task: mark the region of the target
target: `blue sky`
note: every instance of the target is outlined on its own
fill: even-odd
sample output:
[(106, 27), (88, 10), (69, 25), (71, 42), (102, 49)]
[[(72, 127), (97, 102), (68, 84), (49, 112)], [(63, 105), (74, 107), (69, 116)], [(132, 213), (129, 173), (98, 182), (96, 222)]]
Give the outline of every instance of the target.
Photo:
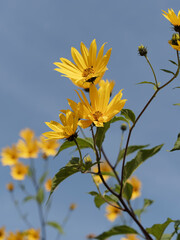
[[(68, 108), (67, 98), (78, 100), (75, 91), (76, 87), (66, 78), (62, 77), (54, 69), (53, 62), (57, 62), (61, 56), (71, 60), (71, 45), (79, 50), (81, 40), (88, 46), (95, 37), (99, 48), (106, 41), (106, 50), (112, 47), (112, 53), (104, 79), (112, 79), (116, 82), (114, 94), (123, 88), (123, 97), (128, 99), (126, 106), (138, 114), (154, 91), (150, 86), (136, 85), (137, 82), (153, 80), (153, 76), (144, 58), (138, 56), (137, 47), (141, 44), (147, 45), (149, 58), (157, 74), (159, 82), (164, 83), (169, 79), (169, 75), (159, 70), (164, 67), (173, 70), (173, 66), (169, 63), (168, 59), (175, 60), (176, 54), (168, 44), (172, 34), (172, 29), (169, 22), (162, 16), (161, 11), (172, 7), (176, 13), (180, 10), (179, 0), (138, 1), (79, 0), (75, 1), (71, 0), (64, 1), (56, 0), (51, 1), (45, 0), (27, 0), (5, 1), (1, 0), (0, 5), (0, 33), (1, 37), (0, 72), (1, 83), (0, 92), (1, 121), (0, 130), (0, 147), (2, 148), (18, 141), (20, 130), (27, 127), (32, 128), (38, 136), (48, 130), (45, 121), (58, 120), (58, 114), (60, 109)], [(170, 153), (166, 151), (173, 146), (180, 129), (179, 121), (180, 113), (180, 108), (172, 104), (180, 102), (179, 89), (173, 90), (173, 87), (179, 86), (179, 77), (169, 86), (160, 92), (138, 123), (133, 133), (130, 144), (149, 144), (153, 146), (163, 143), (165, 144), (161, 152), (147, 162), (137, 170), (136, 174), (143, 184), (142, 199), (136, 202), (140, 207), (143, 198), (149, 198), (155, 201), (143, 218), (145, 226), (150, 226), (154, 223), (164, 221), (168, 217), (179, 219), (179, 200), (180, 196), (179, 185), (179, 152)], [(53, 207), (50, 215), (52, 219), (62, 221), (71, 202), (77, 202), (78, 207), (67, 226), (66, 233), (61, 239), (84, 239), (87, 234), (91, 232), (98, 234), (112, 226), (104, 217), (104, 207), (100, 211), (94, 207), (92, 197), (86, 193), (95, 189), (89, 175), (77, 174), (63, 183), (53, 195)], [(9, 168), (0, 166), (1, 181), (0, 186), (0, 210), (1, 214), (0, 221), (0, 226), (5, 225), (8, 230), (24, 229), (25, 226), (18, 216), (11, 203), (4, 185), (11, 180), (9, 173)], [(120, 132), (116, 131), (119, 125), (115, 123), (108, 135), (114, 141), (112, 146), (106, 141), (104, 146), (108, 156), (113, 159), (117, 155), (120, 137)], [(69, 152), (65, 151), (58, 159), (54, 159), (50, 164), (50, 173), (52, 177), (70, 158)], [(32, 209), (31, 214), (32, 219), (35, 206), (30, 204), (26, 206), (27, 210)], [(48, 238), (57, 236), (49, 228)], [(119, 236), (113, 239), (119, 239)]]

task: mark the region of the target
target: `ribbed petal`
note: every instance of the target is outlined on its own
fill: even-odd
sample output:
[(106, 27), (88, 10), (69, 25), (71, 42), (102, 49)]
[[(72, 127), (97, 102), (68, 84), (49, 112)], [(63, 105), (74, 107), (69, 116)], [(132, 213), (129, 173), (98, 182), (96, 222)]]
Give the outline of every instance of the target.
[(82, 57), (78, 51), (74, 48), (72, 46), (71, 50), (71, 54), (74, 61), (79, 69), (83, 72), (83, 71), (86, 67), (86, 65)]

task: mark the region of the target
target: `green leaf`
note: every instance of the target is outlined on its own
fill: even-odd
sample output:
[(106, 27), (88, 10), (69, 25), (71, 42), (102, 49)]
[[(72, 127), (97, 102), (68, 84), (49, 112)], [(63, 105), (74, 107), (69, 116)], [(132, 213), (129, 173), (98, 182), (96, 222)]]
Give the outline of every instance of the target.
[(174, 234), (163, 234), (161, 238), (161, 240), (171, 240), (171, 238), (172, 238)]
[(174, 72), (171, 71), (166, 69), (160, 69), (160, 70), (165, 72), (168, 73), (173, 74), (174, 76)]
[(130, 183), (126, 183), (124, 188), (123, 191), (123, 197), (127, 200), (129, 201), (132, 195), (133, 187)]
[(138, 234), (138, 232), (132, 228), (128, 226), (124, 225), (120, 226), (116, 226), (112, 228), (108, 231), (104, 232), (98, 236), (94, 238), (96, 239), (103, 240), (114, 235), (127, 234)]
[(124, 168), (124, 181), (126, 181), (136, 169), (138, 167), (145, 161), (149, 158), (156, 154), (158, 152), (159, 152), (163, 145), (164, 144), (160, 145), (159, 145), (151, 149), (145, 149), (138, 151), (138, 152), (135, 158), (128, 162), (126, 164)]
[(121, 115), (125, 116), (125, 118), (133, 122), (134, 123), (136, 118), (135, 115), (132, 110), (128, 109), (122, 109), (121, 111)]
[(48, 172), (44, 172), (40, 179), (39, 180), (39, 184), (43, 184), (48, 174)]
[(172, 89), (180, 88), (180, 86), (176, 87), (175, 87)]
[(155, 83), (146, 81), (142, 81), (144, 82), (140, 82), (136, 84), (151, 84), (155, 86), (156, 86)]
[(176, 105), (180, 106), (180, 103), (177, 103), (175, 104), (172, 105)]
[(162, 224), (155, 224), (150, 228), (146, 228), (146, 231), (156, 237), (157, 240), (160, 240), (165, 230), (172, 221), (173, 223), (173, 220), (169, 218)]
[(110, 124), (118, 121), (124, 121), (128, 123), (130, 122), (125, 118), (120, 116), (119, 117), (115, 116), (113, 119), (106, 123), (104, 123), (104, 127), (97, 127), (96, 134), (95, 133), (96, 144), (99, 149), (100, 150), (105, 137), (105, 135), (107, 131), (110, 127)]
[(44, 200), (44, 189), (43, 188), (39, 188), (38, 192), (36, 196), (36, 198), (37, 202), (41, 204)]
[(110, 121), (106, 123), (105, 122), (104, 127), (97, 127), (96, 134), (95, 133), (96, 144), (99, 149), (101, 149), (101, 147), (105, 137), (105, 133), (106, 133), (110, 126)]
[(99, 195), (98, 194), (98, 193), (94, 191), (92, 191), (87, 194), (89, 194), (93, 196)]
[(46, 224), (58, 230), (59, 233), (61, 234), (65, 233), (63, 231), (63, 227), (62, 229), (61, 225), (54, 221), (50, 221), (46, 222)]
[(28, 196), (24, 198), (23, 201), (23, 202), (27, 202), (31, 200), (36, 200), (36, 197), (34, 196)]
[[(81, 149), (82, 148), (89, 148), (94, 149), (93, 141), (92, 138), (77, 138), (76, 140), (77, 142)], [(58, 156), (60, 152), (61, 152), (66, 149), (77, 145), (75, 143), (74, 141), (65, 141), (60, 147), (57, 153), (54, 158)]]
[(169, 60), (168, 61), (177, 66), (179, 65), (174, 61), (170, 60)]
[(180, 150), (180, 133), (179, 133), (176, 141), (173, 148), (169, 151), (173, 152), (172, 151)]
[(180, 240), (180, 234), (178, 234), (176, 240)]
[(151, 205), (154, 201), (149, 199), (144, 199), (144, 204), (142, 209), (139, 209), (135, 210), (135, 213), (139, 218), (140, 219), (141, 214), (145, 211), (147, 207)]
[(50, 197), (54, 191), (57, 186), (63, 181), (70, 176), (76, 173), (81, 171), (79, 163), (79, 158), (72, 158), (65, 167), (61, 168), (58, 172), (59, 173), (56, 173), (52, 180), (52, 186), (50, 194), (48, 199), (49, 201)]
[(129, 122), (130, 121), (125, 118), (121, 116), (118, 117), (117, 116), (113, 117), (113, 119), (109, 122), (113, 123), (119, 121), (121, 121), (129, 123)]
[(109, 202), (118, 204), (120, 207), (119, 202), (119, 201), (117, 197), (112, 194), (110, 195), (104, 195), (104, 198), (107, 199), (105, 200)]
[(94, 201), (95, 204), (97, 208), (100, 208), (102, 204), (103, 205), (106, 201), (102, 198), (102, 196), (98, 194), (98, 195), (95, 196)]
[(174, 224), (174, 228), (176, 233), (178, 233), (179, 228), (180, 224), (180, 220), (176, 220)]
[[(136, 151), (146, 147), (150, 145), (133, 145), (128, 147), (126, 156), (130, 154), (135, 152)], [(120, 160), (122, 160), (124, 156), (125, 150), (126, 149), (122, 149), (118, 157), (118, 162), (119, 164)]]

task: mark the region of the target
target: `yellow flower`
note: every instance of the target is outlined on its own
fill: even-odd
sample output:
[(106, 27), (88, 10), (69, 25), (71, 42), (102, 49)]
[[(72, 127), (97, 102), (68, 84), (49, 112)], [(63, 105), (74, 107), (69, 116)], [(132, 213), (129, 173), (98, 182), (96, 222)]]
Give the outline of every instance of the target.
[(5, 227), (1, 227), (0, 230), (0, 240), (5, 240), (6, 232), (5, 231)]
[(47, 179), (47, 181), (45, 183), (45, 188), (47, 192), (51, 191), (52, 183), (52, 179)]
[(2, 149), (2, 153), (1, 154), (2, 158), (1, 161), (3, 166), (8, 165), (10, 166), (16, 164), (18, 162), (19, 154), (16, 146), (14, 145), (11, 146), (13, 147), (7, 147)]
[(41, 149), (43, 153), (44, 154), (48, 157), (49, 156), (53, 156), (57, 153), (57, 149), (60, 145), (58, 141), (56, 140), (58, 139), (54, 139), (48, 140), (44, 137), (42, 136), (40, 136), (40, 139), (39, 146)]
[(107, 85), (109, 89), (110, 87), (110, 93), (112, 93), (115, 83), (115, 81), (113, 81), (113, 80), (109, 82), (108, 80), (104, 81), (103, 79), (99, 81), (99, 86), (101, 87), (105, 87)]
[(106, 206), (106, 216), (108, 220), (112, 222), (115, 221), (118, 216), (122, 214), (121, 210), (117, 207), (119, 207), (118, 205), (113, 203), (113, 205), (118, 206), (116, 207), (109, 205)]
[(178, 31), (179, 33), (180, 27), (180, 12), (179, 10), (178, 15), (175, 14), (173, 9), (168, 9), (168, 12), (166, 12), (162, 10), (164, 14), (161, 14), (170, 21), (173, 26), (174, 24), (175, 30), (176, 31)]
[(25, 140), (20, 139), (17, 144), (17, 147), (19, 151), (20, 155), (20, 157), (25, 158), (36, 158), (38, 155), (39, 150), (38, 143), (38, 142), (34, 135), (34, 131), (31, 131), (33, 130), (27, 128), (27, 129), (22, 130), (20, 133), (20, 136)]
[[(105, 174), (109, 173), (113, 172), (112, 171), (111, 167), (109, 166), (107, 162), (103, 162), (101, 163), (100, 164), (100, 169), (102, 174), (105, 181), (109, 179), (110, 177), (111, 176)], [(97, 185), (98, 183), (98, 185), (102, 183), (102, 181), (99, 175), (93, 175), (93, 180), (94, 180)], [(93, 168), (92, 166), (92, 171), (96, 173), (98, 172), (98, 167), (96, 164)]]
[(69, 110), (62, 110), (63, 113), (60, 114), (59, 117), (62, 123), (62, 125), (59, 123), (55, 121), (47, 122), (45, 122), (47, 126), (53, 130), (53, 132), (46, 132), (42, 134), (49, 139), (63, 139), (65, 138), (69, 140), (73, 140), (77, 135), (76, 130), (77, 130), (78, 122), (78, 117), (76, 114)]
[(171, 46), (172, 48), (178, 51), (180, 51), (180, 35), (178, 34), (173, 34), (172, 39), (169, 41), (168, 42)]
[(136, 236), (136, 234), (127, 234), (125, 238), (121, 238), (121, 240), (139, 240)]
[(7, 238), (7, 240), (23, 240), (24, 238), (24, 234), (18, 231), (16, 233), (10, 232)]
[(6, 187), (8, 191), (12, 192), (14, 189), (14, 184), (11, 182), (7, 184)]
[(11, 168), (11, 177), (12, 175), (13, 179), (18, 180), (24, 180), (24, 179), (28, 172), (28, 166), (25, 166), (23, 163), (19, 162), (12, 167)]
[(138, 180), (138, 178), (134, 176), (132, 177), (130, 178), (132, 179), (128, 179), (127, 182), (131, 184), (133, 188), (131, 199), (132, 200), (136, 199), (136, 198), (140, 197), (141, 193), (141, 185), (142, 185), (140, 180)]
[(107, 69), (107, 65), (111, 54), (111, 49), (108, 50), (104, 56), (103, 55), (104, 47), (105, 43), (102, 45), (97, 56), (97, 49), (96, 40), (94, 39), (91, 43), (89, 50), (87, 48), (82, 41), (80, 46), (81, 50), (81, 54), (74, 48), (72, 46), (71, 50), (71, 54), (75, 64), (70, 61), (69, 60), (64, 58), (60, 58), (61, 62), (57, 62), (53, 63), (59, 68), (55, 68), (55, 70), (62, 73), (64, 75), (61, 75), (67, 77), (77, 86), (85, 89), (90, 87), (92, 81), (94, 81), (94, 84), (97, 84), (104, 74)]
[(32, 228), (30, 230), (29, 228), (26, 232), (27, 238), (27, 240), (39, 240), (40, 238), (40, 230), (38, 230), (40, 229), (36, 230)]
[[(85, 120), (80, 120), (78, 123), (79, 126), (83, 128), (87, 128), (88, 127), (93, 123), (98, 127), (104, 127), (103, 123), (110, 121), (115, 115), (121, 111), (125, 104), (126, 100), (126, 99), (121, 100), (122, 94), (122, 90), (114, 97), (110, 103), (109, 104), (110, 96), (110, 89), (106, 83), (106, 85), (101, 87), (100, 87), (98, 91), (93, 83), (90, 87), (90, 98), (91, 106), (89, 103), (83, 91), (81, 90), (80, 90), (82, 94), (83, 98), (83, 100), (78, 92), (77, 93), (81, 101), (82, 108), (82, 112), (80, 113), (79, 114), (82, 119), (87, 119)], [(73, 111), (77, 111), (77, 105), (78, 104), (73, 101), (68, 99), (69, 104), (73, 110)]]

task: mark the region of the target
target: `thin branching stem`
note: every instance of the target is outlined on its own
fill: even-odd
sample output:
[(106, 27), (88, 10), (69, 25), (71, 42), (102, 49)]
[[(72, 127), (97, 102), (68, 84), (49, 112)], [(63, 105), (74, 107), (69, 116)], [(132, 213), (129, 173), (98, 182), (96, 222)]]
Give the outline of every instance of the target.
[(125, 163), (127, 152), (128, 147), (132, 131), (134, 128), (136, 124), (140, 118), (152, 101), (155, 97), (158, 92), (169, 84), (178, 76), (180, 67), (180, 61), (178, 51), (177, 52), (178, 67), (176, 73), (174, 75), (170, 80), (160, 87), (158, 87), (152, 96), (142, 110), (131, 127), (129, 130), (129, 133), (127, 139), (124, 155), (123, 159), (121, 175), (121, 185), (120, 196), (122, 196), (123, 186), (124, 170)]

